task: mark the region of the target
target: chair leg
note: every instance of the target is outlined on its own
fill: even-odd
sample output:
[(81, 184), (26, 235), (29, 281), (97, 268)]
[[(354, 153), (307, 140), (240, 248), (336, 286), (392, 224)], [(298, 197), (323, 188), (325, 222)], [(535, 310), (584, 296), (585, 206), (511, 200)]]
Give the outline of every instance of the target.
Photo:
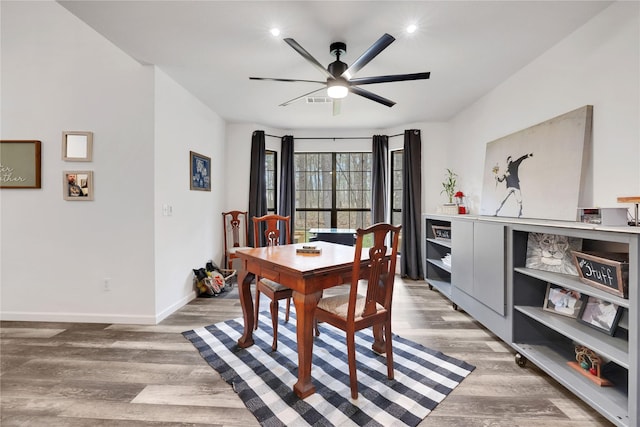
[(394, 377), (393, 354), (392, 345), (392, 341), (391, 324), (390, 320), (385, 323), (384, 327), (385, 331), (385, 338), (386, 354), (388, 374), (388, 379), (392, 380)]
[(278, 300), (274, 298), (270, 305), (272, 321), (273, 333), (273, 337), (272, 350), (275, 351), (277, 350), (277, 341), (278, 319)]
[(358, 387), (356, 371), (355, 348), (355, 333), (347, 333), (347, 342), (348, 360), (350, 381), (351, 395), (352, 399), (358, 399)]
[(286, 306), (285, 323), (289, 321), (290, 310), (291, 298), (287, 298)]
[(254, 313), (254, 330), (258, 330), (258, 326), (259, 306), (260, 298), (260, 290), (259, 292), (257, 285), (257, 281), (256, 283), (256, 291)]

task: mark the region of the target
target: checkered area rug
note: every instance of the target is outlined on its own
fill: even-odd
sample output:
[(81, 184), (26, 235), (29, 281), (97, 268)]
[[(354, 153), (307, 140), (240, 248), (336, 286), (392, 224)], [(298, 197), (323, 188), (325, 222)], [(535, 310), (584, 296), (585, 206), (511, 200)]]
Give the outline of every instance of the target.
[(349, 376), (344, 333), (326, 324), (320, 324), (321, 335), (314, 340), (312, 372), (316, 393), (302, 400), (293, 393), (292, 388), (297, 379), (297, 361), (295, 317), (292, 309), (292, 319), (287, 323), (280, 322), (278, 330), (278, 348), (276, 352), (271, 351), (272, 332), (270, 315), (266, 312), (259, 314), (259, 330), (253, 332), (255, 345), (245, 349), (238, 348), (237, 343), (243, 332), (243, 320), (239, 318), (182, 333), (196, 348), (202, 356), (235, 390), (248, 408), (263, 426), (417, 426), (475, 367), (395, 335), (393, 340), (395, 380), (388, 380), (386, 373), (386, 359), (370, 350), (373, 339), (370, 329), (358, 332), (356, 336), (357, 352), (356, 356), (359, 398), (355, 401), (350, 398)]

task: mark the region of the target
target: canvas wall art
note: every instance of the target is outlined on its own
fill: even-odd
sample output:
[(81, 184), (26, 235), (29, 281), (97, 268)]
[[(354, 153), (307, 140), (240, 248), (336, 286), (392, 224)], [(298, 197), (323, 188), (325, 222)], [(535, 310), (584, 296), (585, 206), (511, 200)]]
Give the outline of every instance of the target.
[(591, 136), (592, 106), (586, 106), (578, 109), (487, 144), (483, 177), (483, 184), (480, 215), (565, 220), (575, 221), (578, 207), (582, 203), (588, 203), (581, 194), (586, 178)]
[(572, 251), (579, 251), (582, 247), (582, 239), (559, 235), (540, 233), (528, 233), (527, 247), (525, 267), (535, 269), (578, 276), (578, 272), (573, 259)]

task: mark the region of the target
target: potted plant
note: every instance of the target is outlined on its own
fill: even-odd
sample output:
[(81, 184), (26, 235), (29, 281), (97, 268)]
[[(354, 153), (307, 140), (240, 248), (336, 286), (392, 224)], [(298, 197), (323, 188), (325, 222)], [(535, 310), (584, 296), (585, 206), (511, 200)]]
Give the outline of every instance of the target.
[(455, 193), (455, 189), (457, 184), (457, 175), (451, 170), (447, 168), (446, 171), (447, 171), (446, 178), (443, 183), (442, 181), (443, 189), (440, 194), (444, 193), (447, 195), (449, 204), (453, 204), (453, 198)]

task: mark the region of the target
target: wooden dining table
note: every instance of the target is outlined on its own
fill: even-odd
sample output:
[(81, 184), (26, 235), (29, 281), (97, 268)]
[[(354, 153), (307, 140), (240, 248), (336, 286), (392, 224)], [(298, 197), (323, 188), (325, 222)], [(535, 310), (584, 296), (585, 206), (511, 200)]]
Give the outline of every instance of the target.
[[(297, 249), (311, 244), (303, 243), (247, 249), (236, 252), (242, 263), (238, 277), (239, 293), (244, 319), (244, 332), (237, 344), (243, 348), (253, 345), (254, 313), (251, 284), (256, 276), (272, 280), (292, 289), (296, 315), (296, 329), (298, 353), (298, 379), (292, 389), (298, 397), (304, 398), (316, 392), (312, 382), (311, 373), (314, 331), (314, 312), (324, 289), (351, 282), (356, 248), (328, 242), (314, 242), (312, 245), (321, 250), (319, 254), (298, 253)], [(384, 341), (382, 329), (374, 329), (375, 341), (372, 348), (379, 353), (384, 353)], [(368, 250), (363, 250), (360, 257), (362, 277), (369, 271), (367, 267), (369, 256)]]

